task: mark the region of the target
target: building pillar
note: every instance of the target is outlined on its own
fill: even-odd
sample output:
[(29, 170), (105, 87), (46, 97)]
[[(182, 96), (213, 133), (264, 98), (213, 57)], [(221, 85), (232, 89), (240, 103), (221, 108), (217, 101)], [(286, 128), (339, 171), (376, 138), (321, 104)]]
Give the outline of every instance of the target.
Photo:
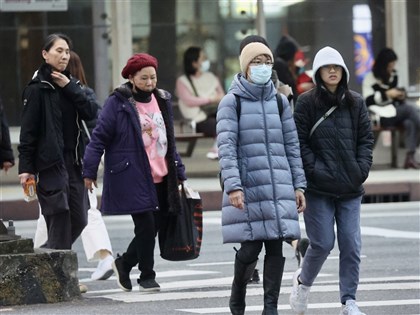
[(107, 15), (104, 1), (92, 1), (92, 14), (93, 28), (92, 32), (93, 38), (94, 73), (95, 91), (98, 100), (102, 105), (112, 89), (111, 82), (111, 73), (109, 65), (109, 51), (108, 39), (106, 35), (108, 31), (108, 27), (105, 20)]
[(264, 10), (263, 4), (263, 0), (257, 0), (257, 8), (256, 23), (256, 27), (258, 35), (262, 36), (262, 37), (266, 38), (266, 24)]
[(121, 76), (121, 72), (127, 61), (132, 55), (132, 36), (131, 13), (131, 1), (112, 1), (111, 8), (111, 23), (112, 57), (112, 81), (113, 89), (125, 81)]
[(407, 10), (406, 0), (400, 0), (398, 1), (385, 1), (386, 36), (386, 43), (387, 47), (392, 48), (396, 53), (398, 57), (398, 64), (397, 64), (399, 79), (399, 87), (409, 87), (408, 72), (408, 47), (407, 24)]

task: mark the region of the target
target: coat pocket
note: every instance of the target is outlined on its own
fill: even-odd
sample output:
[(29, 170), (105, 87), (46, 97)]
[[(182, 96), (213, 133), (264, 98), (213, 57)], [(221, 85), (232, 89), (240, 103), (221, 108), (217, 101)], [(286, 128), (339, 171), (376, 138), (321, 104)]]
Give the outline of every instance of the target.
[(110, 174), (118, 174), (122, 172), (128, 168), (130, 164), (129, 160), (126, 158), (123, 159), (123, 160), (117, 163), (112, 165), (109, 171)]
[(47, 191), (43, 190), (42, 188), (38, 186), (37, 191), (38, 200), (41, 207), (41, 211), (43, 215), (52, 215), (57, 214), (63, 212), (69, 211), (69, 206), (67, 193), (63, 190)]

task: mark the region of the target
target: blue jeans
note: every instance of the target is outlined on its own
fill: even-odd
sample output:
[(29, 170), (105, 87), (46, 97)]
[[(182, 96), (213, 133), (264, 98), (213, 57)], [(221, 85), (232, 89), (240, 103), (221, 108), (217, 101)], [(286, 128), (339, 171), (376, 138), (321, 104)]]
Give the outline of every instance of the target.
[(307, 234), (310, 240), (310, 244), (305, 255), (302, 266), (302, 271), (300, 275), (300, 280), (304, 285), (311, 286), (321, 269), (324, 263), (334, 246), (335, 240), (334, 223), (336, 223), (337, 229), (337, 239), (340, 253), (339, 256), (339, 281), (341, 302), (344, 304), (346, 300), (352, 299), (355, 300), (356, 293), (359, 281), (359, 272), (361, 245), (360, 218), (360, 208), (362, 196), (350, 199), (343, 200), (308, 192), (306, 194), (306, 209), (304, 213), (304, 218)]

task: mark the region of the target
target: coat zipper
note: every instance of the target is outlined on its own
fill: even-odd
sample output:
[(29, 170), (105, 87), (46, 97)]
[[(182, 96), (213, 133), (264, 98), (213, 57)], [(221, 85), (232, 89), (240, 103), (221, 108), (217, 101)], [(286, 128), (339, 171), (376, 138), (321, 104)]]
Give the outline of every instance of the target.
[(264, 129), (266, 144), (265, 148), (266, 147), (269, 165), (270, 171), (271, 180), (273, 192), (273, 201), (276, 214), (277, 220), (276, 220), (279, 233), (280, 236), (282, 236), (281, 232), (280, 219), (278, 215), (279, 212), (277, 204), (277, 201), (276, 186), (274, 182), (274, 178), (273, 173), (271, 156), (268, 141), (267, 122), (266, 111), (264, 105), (264, 100), (263, 96), (264, 94), (264, 90), (263, 88), (261, 100), (262, 98), (262, 106), (264, 121)]
[(80, 164), (79, 161), (78, 148), (80, 144), (80, 136), (81, 134), (80, 129), (79, 118), (78, 120), (79, 115), (77, 111), (76, 112), (76, 123), (78, 132), (76, 140), (75, 155), (75, 161), (76, 165), (82, 165), (83, 163), (80, 159)]

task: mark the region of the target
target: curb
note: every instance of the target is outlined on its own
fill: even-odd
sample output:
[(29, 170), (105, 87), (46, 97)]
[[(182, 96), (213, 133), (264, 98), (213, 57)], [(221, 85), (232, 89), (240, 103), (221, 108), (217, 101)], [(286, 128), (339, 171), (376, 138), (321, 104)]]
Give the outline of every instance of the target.
[[(37, 220), (39, 216), (39, 209), (37, 201), (26, 202), (22, 199), (20, 200), (12, 200), (4, 201), (0, 202), (0, 218), (5, 222), (9, 220)], [(200, 193), (203, 204), (203, 211), (209, 211), (220, 210), (221, 205), (222, 201), (222, 195), (221, 191), (205, 191)], [(100, 203), (100, 196), (98, 196), (98, 200)]]
[[(415, 201), (420, 201), (420, 182), (408, 181), (388, 182), (381, 182), (367, 183), (364, 185), (365, 191), (365, 199), (367, 203), (386, 202)], [(17, 200), (0, 201), (0, 218), (4, 220), (37, 220), (39, 213), (38, 202), (26, 202), (22, 199)], [(222, 202), (222, 192), (219, 190), (208, 191), (210, 190), (204, 190), (199, 192), (203, 202), (203, 211), (220, 211)]]

